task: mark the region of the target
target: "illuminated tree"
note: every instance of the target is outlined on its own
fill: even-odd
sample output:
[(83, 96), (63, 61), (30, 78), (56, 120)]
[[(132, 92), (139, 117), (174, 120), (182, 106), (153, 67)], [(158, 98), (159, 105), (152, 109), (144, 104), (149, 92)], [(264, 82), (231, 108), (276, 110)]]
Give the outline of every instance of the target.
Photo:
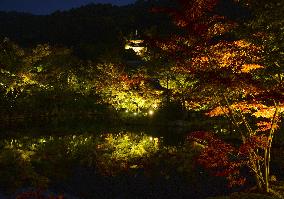
[(99, 64), (96, 66), (97, 70), (97, 75), (94, 81), (95, 88), (97, 93), (101, 96), (103, 102), (111, 105), (118, 110), (124, 109), (127, 111), (136, 112), (147, 111), (151, 109), (153, 110), (157, 108), (160, 102), (160, 97), (161, 91), (157, 91), (151, 88), (149, 85), (145, 71), (140, 70), (132, 74), (127, 74), (124, 69), (121, 65), (107, 64)]
[[(242, 140), (242, 144), (237, 152), (232, 148), (224, 144), (207, 134), (198, 134), (198, 140), (203, 140), (207, 146), (204, 151), (202, 162), (208, 168), (232, 168), (221, 174), (227, 177), (232, 185), (244, 183), (244, 179), (238, 179), (231, 176), (237, 176), (236, 168), (246, 165), (255, 177), (259, 190), (269, 192), (269, 172), (270, 152), (274, 135), (279, 128), (278, 124), (281, 120), (281, 115), (284, 111), (283, 80), (283, 68), (278, 61), (274, 64), (278, 66), (277, 74), (269, 71), (273, 68), (267, 61), (269, 49), (262, 41), (270, 35), (266, 32), (260, 31), (251, 32), (252, 36), (242, 35), (242, 21), (231, 19), (219, 12), (217, 8), (222, 8), (224, 2), (213, 0), (200, 0), (188, 1), (178, 0), (179, 5), (177, 9), (162, 9), (170, 13), (176, 25), (181, 28), (181, 34), (172, 35), (168, 41), (157, 41), (156, 45), (168, 56), (175, 60), (174, 66), (175, 70), (192, 77), (191, 81), (197, 81), (195, 88), (187, 98), (188, 104), (192, 104), (194, 109), (198, 105), (207, 109), (209, 116), (223, 116), (230, 120)], [(216, 162), (216, 157), (228, 157), (234, 153), (237, 159), (232, 167), (232, 157)], [(239, 5), (232, 2), (232, 10), (242, 9)], [(224, 148), (223, 152), (227, 151), (226, 155), (215, 148)], [(211, 154), (217, 152), (219, 156)]]
[[(74, 57), (70, 49), (64, 48), (53, 47), (46, 44), (40, 44), (32, 48), (23, 49), (6, 38), (0, 45), (0, 74), (1, 78), (0, 82), (1, 96), (2, 102), (1, 107), (4, 118), (7, 111), (10, 118), (14, 115), (28, 116), (42, 114), (46, 115), (53, 114), (57, 114), (60, 109), (63, 113), (68, 107), (72, 107), (72, 103), (78, 103), (79, 99), (87, 99), (92, 104), (96, 104), (96, 99), (92, 95), (94, 86), (90, 83), (95, 76), (92, 72), (88, 64), (83, 62)], [(86, 102), (79, 102), (82, 104)]]
[(39, 85), (35, 79), (35, 75), (34, 75), (28, 62), (25, 61), (29, 56), (24, 50), (14, 43), (8, 39), (4, 39), (0, 44), (0, 71), (1, 69), (0, 76), (1, 77), (0, 84), (0, 88), (1, 98), (3, 103), (1, 107), (3, 115), (10, 117), (13, 112), (18, 101), (27, 96), (31, 95), (34, 89), (38, 87)]
[[(7, 93), (5, 94), (11, 93), (16, 97), (24, 93), (28, 94), (32, 94), (33, 90), (43, 90), (54, 87), (56, 80), (59, 84), (58, 80), (63, 85), (67, 85), (71, 86), (69, 82), (74, 77), (74, 71), (70, 72), (71, 68), (67, 69), (62, 66), (64, 64), (68, 64), (64, 58), (65, 55), (70, 55), (70, 50), (66, 49), (57, 49), (53, 48), (48, 45), (38, 45), (32, 49), (25, 50), (21, 48), (17, 45), (7, 39), (5, 39), (1, 44), (1, 72), (3, 83), (2, 81), (3, 90)], [(66, 79), (62, 81), (62, 75)], [(67, 58), (70, 60), (70, 56)]]

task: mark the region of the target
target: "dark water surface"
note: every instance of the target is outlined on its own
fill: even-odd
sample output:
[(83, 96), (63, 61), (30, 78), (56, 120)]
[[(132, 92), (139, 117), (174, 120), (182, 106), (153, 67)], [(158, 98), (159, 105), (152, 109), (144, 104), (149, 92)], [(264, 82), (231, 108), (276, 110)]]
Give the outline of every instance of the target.
[(149, 123), (141, 124), (120, 124), (116, 122), (108, 122), (104, 120), (86, 120), (76, 119), (65, 121), (61, 120), (44, 120), (40, 119), (14, 123), (7, 125), (2, 125), (0, 145), (1, 150), (0, 157), (0, 188), (2, 193), (13, 198), (18, 194), (40, 188), (45, 193), (63, 195), (67, 198), (118, 198), (205, 198), (209, 196), (220, 195), (227, 193), (227, 188), (223, 179), (212, 177), (201, 168), (197, 167), (194, 161), (197, 151), (185, 142), (185, 134), (191, 130), (189, 126), (185, 127), (154, 125)]

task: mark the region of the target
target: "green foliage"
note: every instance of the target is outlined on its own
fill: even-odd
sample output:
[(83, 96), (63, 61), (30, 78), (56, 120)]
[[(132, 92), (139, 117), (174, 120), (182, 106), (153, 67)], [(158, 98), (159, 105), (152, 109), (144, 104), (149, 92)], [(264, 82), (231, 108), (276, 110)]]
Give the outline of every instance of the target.
[(0, 43), (0, 78), (1, 76), (0, 84), (1, 112), (0, 117), (4, 118), (7, 117), (27, 117), (27, 113), (30, 116), (63, 115), (69, 113), (75, 114), (79, 112), (94, 112), (97, 107), (97, 97), (94, 93), (94, 87), (93, 83), (95, 76), (89, 63), (80, 61), (73, 55), (71, 50), (66, 48), (56, 48), (45, 44), (34, 47), (35, 48), (23, 49), (6, 38), (5, 40)]
[(99, 64), (96, 66), (97, 70), (97, 75), (94, 81), (96, 92), (101, 96), (102, 102), (112, 105), (115, 109), (119, 110), (123, 109), (130, 112), (134, 112), (138, 113), (142, 111), (146, 112), (150, 109), (156, 109), (160, 102), (160, 98), (161, 92), (157, 90), (152, 89), (147, 82), (147, 74), (145, 70), (137, 70), (132, 73), (127, 73), (122, 65), (116, 64), (108, 64)]
[(7, 139), (1, 143), (0, 165), (1, 169), (0, 176), (0, 186), (5, 185), (11, 191), (21, 187), (28, 186), (42, 188), (46, 187), (56, 182), (62, 182), (68, 179), (76, 167), (90, 168), (94, 169), (101, 175), (114, 176), (135, 173), (137, 171), (144, 171), (144, 175), (160, 177), (161, 176), (168, 179), (177, 175), (183, 176), (189, 180), (194, 180), (194, 168), (192, 161), (199, 150), (192, 148), (186, 145), (178, 147), (172, 146), (164, 146), (161, 138), (154, 137), (143, 134), (122, 133), (116, 134), (103, 134), (95, 136), (89, 135), (78, 135), (59, 137), (45, 137), (33, 138), (27, 137), (19, 139)]
[(143, 162), (148, 160), (148, 159), (156, 154), (159, 150), (159, 139), (144, 135), (137, 135), (128, 133), (126, 134), (121, 134), (115, 135), (109, 134), (104, 137), (104, 142), (97, 146), (98, 152), (98, 169), (106, 175), (116, 175), (133, 168), (143, 168)]
[(13, 148), (6, 148), (1, 151), (0, 158), (0, 165), (1, 169), (0, 174), (1, 178), (0, 183), (2, 187), (5, 187), (6, 192), (12, 192), (19, 188), (27, 186), (31, 186), (45, 188), (48, 184), (49, 179), (44, 176), (40, 175), (34, 170), (33, 166), (30, 161), (33, 153), (32, 151), (24, 150)]
[[(265, 77), (264, 83), (270, 85), (277, 84), (281, 84), (283, 81), (283, 67), (284, 61), (283, 57), (284, 51), (284, 36), (283, 29), (284, 25), (283, 20), (284, 7), (282, 1), (275, 0), (271, 1), (254, 1), (244, 2), (244, 4), (251, 10), (252, 14), (251, 20), (246, 23), (246, 28), (244, 32), (246, 33), (246, 37), (255, 43), (265, 46), (265, 50), (263, 56), (263, 61), (264, 65), (268, 66), (264, 73), (260, 75)], [(254, 32), (254, 34), (250, 33)]]

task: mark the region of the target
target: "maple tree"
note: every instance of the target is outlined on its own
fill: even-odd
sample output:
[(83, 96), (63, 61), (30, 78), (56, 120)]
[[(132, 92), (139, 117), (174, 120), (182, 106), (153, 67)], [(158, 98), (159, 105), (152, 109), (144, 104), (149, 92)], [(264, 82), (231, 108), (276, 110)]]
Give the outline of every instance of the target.
[(78, 103), (81, 98), (80, 106), (87, 102), (92, 105), (96, 103), (96, 99), (93, 95), (93, 87), (92, 82), (94, 75), (89, 65), (85, 62), (75, 57), (70, 49), (62, 47), (56, 47), (45, 44), (39, 44), (31, 48), (22, 48), (8, 39), (4, 39), (0, 44), (0, 93), (2, 114), (0, 116), (8, 119), (16, 116), (24, 117), (34, 115), (48, 115), (56, 114), (61, 111), (63, 112), (75, 107), (69, 103)]
[(124, 109), (128, 111), (138, 113), (146, 110), (148, 112), (149, 109), (155, 110), (160, 103), (160, 99), (161, 91), (153, 90), (149, 85), (146, 72), (141, 69), (131, 74), (126, 72), (123, 65), (115, 64), (99, 64), (95, 66), (97, 73), (96, 78), (93, 79), (93, 83), (95, 87), (95, 91), (101, 96), (101, 101), (108, 104), (112, 105), (115, 109), (120, 110)]
[[(65, 86), (76, 91), (76, 86), (74, 82), (80, 76), (76, 73), (74, 65), (78, 66), (79, 64), (72, 58), (70, 50), (65, 48), (59, 49), (52, 47), (46, 44), (40, 44), (30, 49), (23, 49), (8, 39), (4, 39), (4, 41), (0, 43), (1, 79), (1, 83), (2, 91), (7, 94), (10, 93), (16, 98), (22, 94), (27, 94), (31, 95), (37, 91), (41, 91), (52, 90), (56, 88)], [(66, 67), (62, 64), (68, 65)]]
[[(284, 100), (283, 67), (281, 62), (269, 54), (272, 47), (261, 41), (269, 39), (272, 33), (264, 30), (251, 29), (250, 35), (242, 34), (245, 22), (241, 20), (235, 20), (223, 14), (215, 8), (222, 7), (222, 1), (212, 0), (195, 0), (191, 1), (177, 0), (179, 6), (174, 9), (158, 9), (167, 12), (173, 17), (174, 23), (182, 30), (180, 34), (173, 34), (169, 40), (158, 40), (154, 43), (162, 52), (175, 61), (173, 65), (174, 70), (181, 74), (186, 74), (191, 77), (188, 81), (194, 81), (198, 82), (185, 100), (190, 108), (202, 107), (208, 110), (207, 115), (211, 117), (225, 117), (233, 124), (236, 131), (240, 136), (242, 143), (238, 150), (205, 133), (189, 136), (198, 140), (202, 140), (206, 147), (202, 154), (201, 163), (208, 168), (217, 169), (215, 174), (226, 176), (231, 185), (245, 183), (244, 178), (236, 178), (239, 173), (237, 169), (243, 166), (247, 166), (255, 177), (257, 186), (260, 191), (269, 192), (270, 165), (270, 153), (274, 134), (279, 130), (279, 126), (284, 110)], [(255, 5), (255, 1), (246, 1), (248, 12), (257, 13), (252, 11)], [(244, 4), (232, 0), (232, 9), (241, 9)], [(273, 70), (276, 64), (278, 70)], [(223, 150), (216, 150), (217, 147)]]

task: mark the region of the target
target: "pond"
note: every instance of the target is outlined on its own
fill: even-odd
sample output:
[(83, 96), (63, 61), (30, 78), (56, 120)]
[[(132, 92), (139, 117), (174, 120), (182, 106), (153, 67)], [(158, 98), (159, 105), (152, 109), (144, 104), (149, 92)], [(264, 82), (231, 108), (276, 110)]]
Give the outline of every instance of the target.
[(125, 125), (121, 126), (100, 121), (73, 121), (73, 123), (67, 123), (57, 122), (56, 124), (44, 125), (46, 124), (19, 125), (10, 128), (2, 129), (3, 133), (0, 142), (0, 190), (4, 195), (13, 197), (24, 198), (28, 195), (39, 194), (52, 195), (65, 196), (65, 198), (143, 198), (205, 198), (210, 196), (226, 194), (228, 190), (224, 179), (212, 177), (201, 168), (196, 166), (195, 159), (200, 149), (186, 142), (184, 134), (190, 130), (185, 128), (180, 129), (176, 128), (156, 127), (148, 125)]

